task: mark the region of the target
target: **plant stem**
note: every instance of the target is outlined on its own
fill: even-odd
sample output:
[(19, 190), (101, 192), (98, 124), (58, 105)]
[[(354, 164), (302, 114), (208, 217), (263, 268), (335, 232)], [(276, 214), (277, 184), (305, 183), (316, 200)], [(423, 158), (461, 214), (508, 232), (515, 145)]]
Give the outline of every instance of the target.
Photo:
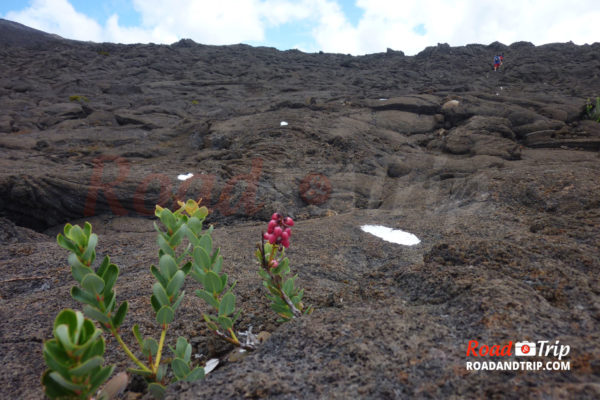
[(276, 281), (271, 273), (269, 266), (269, 263), (273, 258), (275, 254), (278, 247), (277, 246), (273, 246), (268, 260), (267, 261), (264, 246), (264, 239), (261, 239), (261, 243), (260, 250), (262, 257), (262, 266), (264, 270), (268, 272), (271, 277), (271, 282), (276, 282), (277, 289), (280, 293), (280, 297), (284, 300), (292, 312), (295, 318), (301, 318), (302, 312), (296, 308), (292, 302), (282, 289), (280, 282)]
[(153, 371), (156, 375), (160, 363), (161, 355), (164, 344), (166, 333), (168, 326), (169, 325), (164, 324), (162, 330), (158, 348), (157, 355)]
[(239, 343), (239, 339), (238, 341), (237, 337), (234, 332), (230, 327), (228, 330), (228, 331), (230, 334), (231, 338), (235, 341)]
[(218, 330), (213, 330), (214, 333), (221, 338), (230, 343), (246, 350), (252, 351), (256, 349), (256, 347), (252, 345), (248, 344), (241, 343), (237, 338), (234, 339), (224, 334)]
[(152, 372), (149, 368), (142, 363), (130, 350), (126, 344), (124, 342), (121, 337), (116, 331), (116, 329), (112, 328), (111, 331), (112, 335), (114, 336), (125, 352), (133, 362), (137, 364), (141, 369), (147, 372)]
[(298, 318), (302, 316), (302, 312), (296, 308), (292, 302), (286, 294), (278, 284), (278, 289), (280, 292), (280, 296), (286, 303), (292, 312), (294, 316), (294, 318)]

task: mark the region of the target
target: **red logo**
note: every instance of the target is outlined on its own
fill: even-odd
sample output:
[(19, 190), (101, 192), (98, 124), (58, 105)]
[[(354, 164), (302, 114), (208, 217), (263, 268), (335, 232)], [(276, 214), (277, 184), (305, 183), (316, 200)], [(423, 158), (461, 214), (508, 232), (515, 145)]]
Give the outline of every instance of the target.
[(486, 345), (481, 345), (478, 341), (474, 340), (470, 340), (468, 344), (466, 355), (478, 357), (483, 356), (512, 356), (512, 350), (513, 342), (509, 341), (506, 345), (502, 346), (498, 345), (494, 345), (490, 346)]
[(304, 177), (300, 184), (299, 188), (300, 196), (305, 203), (315, 205), (319, 205), (325, 203), (329, 198), (331, 191), (331, 183), (325, 175), (317, 173), (310, 173)]

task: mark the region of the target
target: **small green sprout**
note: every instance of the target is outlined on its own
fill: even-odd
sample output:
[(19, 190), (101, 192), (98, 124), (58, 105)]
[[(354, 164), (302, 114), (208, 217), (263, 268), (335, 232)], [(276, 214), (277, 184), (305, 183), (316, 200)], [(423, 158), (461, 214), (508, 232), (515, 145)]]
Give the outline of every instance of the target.
[(88, 98), (84, 96), (80, 95), (72, 95), (68, 97), (71, 102), (89, 102)]

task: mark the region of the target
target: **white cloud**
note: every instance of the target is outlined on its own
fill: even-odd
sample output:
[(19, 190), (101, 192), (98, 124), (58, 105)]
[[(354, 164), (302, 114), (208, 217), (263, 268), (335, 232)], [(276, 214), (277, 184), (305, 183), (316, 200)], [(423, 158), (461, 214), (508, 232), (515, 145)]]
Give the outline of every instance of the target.
[[(361, 54), (384, 51), (388, 47), (404, 51), (408, 54), (415, 54), (425, 47), (439, 43), (448, 43), (454, 46), (475, 43), (489, 44), (494, 41), (500, 41), (507, 44), (522, 40), (540, 44), (559, 41), (565, 42), (571, 40), (579, 44), (595, 42), (600, 38), (600, 25), (596, 21), (600, 21), (600, 9), (596, 0), (589, 0), (576, 2), (560, 0), (527, 0), (515, 1), (461, 0), (450, 2), (442, 0), (407, 0), (400, 2), (392, 2), (384, 0), (357, 0), (356, 5), (364, 10), (364, 14), (356, 26), (348, 27), (347, 23), (339, 22), (335, 25), (324, 26), (315, 31), (317, 41), (328, 51), (339, 49), (353, 48), (352, 54)], [(425, 35), (420, 35), (412, 29), (422, 23), (426, 31)]]
[(320, 0), (304, 0), (300, 2), (289, 0), (228, 0), (216, 1), (194, 0), (175, 0), (167, 2), (163, 0), (133, 0), (134, 9), (141, 15), (142, 25), (137, 27), (120, 26), (118, 14), (113, 15), (105, 22), (104, 26), (74, 9), (68, 0), (34, 0), (30, 6), (20, 11), (8, 12), (5, 17), (34, 28), (57, 34), (69, 39), (130, 43), (143, 42), (172, 43), (182, 38), (190, 38), (198, 42), (216, 45), (265, 40), (265, 28), (309, 17), (312, 4)]
[[(106, 21), (98, 22), (75, 10), (67, 0), (34, 0), (28, 8), (15, 12), (9, 12), (5, 17), (32, 27), (73, 39), (128, 43), (139, 42), (172, 43), (182, 38), (190, 38), (200, 43), (220, 45), (247, 42), (264, 42), (268, 28), (300, 23), (311, 26), (312, 43), (303, 39), (302, 48), (341, 53), (362, 54), (385, 51), (387, 47), (414, 54), (431, 45), (448, 43), (454, 46), (475, 43), (487, 44), (497, 40), (507, 44), (521, 40), (530, 41), (536, 44), (571, 40), (578, 44), (589, 43), (600, 39), (600, 8), (595, 0), (570, 1), (558, 0), (506, 0), (502, 2), (487, 0), (458, 0), (451, 2), (443, 0), (356, 0), (355, 5), (365, 12), (355, 25), (351, 24), (337, 0), (172, 0), (132, 0), (135, 8), (141, 15), (142, 25), (137, 27), (120, 26), (118, 15), (113, 15)], [(417, 33), (415, 27), (422, 24), (426, 32)]]
[(144, 28), (151, 29), (155, 35), (165, 35), (163, 42), (172, 41), (168, 36), (173, 35), (179, 38), (191, 38), (199, 42), (219, 45), (224, 44), (238, 43), (242, 41), (260, 41), (264, 39), (264, 24), (261, 20), (257, 0), (218, 1), (178, 0), (167, 2), (163, 0), (134, 0), (134, 7), (141, 14)]
[(67, 38), (74, 38), (81, 40), (101, 41), (103, 37), (102, 27), (94, 20), (82, 14), (77, 12), (67, 0), (34, 0), (29, 7), (21, 11), (12, 12), (8, 12), (5, 17), (6, 19), (16, 21), (25, 25), (47, 32), (54, 33)]
[(360, 49), (357, 42), (359, 38), (358, 36), (360, 32), (349, 23), (338, 4), (330, 1), (320, 1), (316, 6), (315, 12), (318, 17), (318, 25), (312, 32), (318, 45), (326, 52), (349, 53), (356, 54)]
[(104, 41), (122, 43), (145, 43), (149, 42), (160, 43), (172, 43), (178, 40), (176, 35), (165, 32), (156, 32), (152, 30), (138, 27), (123, 27), (119, 25), (119, 19), (118, 15), (114, 14), (107, 20), (104, 32)]
[(258, 4), (257, 6), (260, 14), (270, 26), (275, 26), (291, 22), (305, 19), (310, 17), (312, 10), (314, 1), (306, 0), (299, 1), (279, 0), (269, 0)]

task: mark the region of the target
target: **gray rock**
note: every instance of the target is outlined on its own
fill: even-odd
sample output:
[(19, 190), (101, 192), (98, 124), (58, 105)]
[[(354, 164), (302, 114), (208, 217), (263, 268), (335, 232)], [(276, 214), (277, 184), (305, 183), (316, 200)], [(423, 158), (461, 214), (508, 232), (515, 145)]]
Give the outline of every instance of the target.
[[(168, 388), (167, 398), (510, 398), (598, 398), (598, 366), (593, 357), (600, 353), (599, 218), (600, 124), (580, 118), (585, 101), (600, 94), (600, 45), (556, 44), (536, 47), (526, 43), (431, 47), (413, 58), (390, 52), (355, 57), (337, 54), (309, 54), (243, 45), (209, 46), (182, 41), (173, 46), (98, 44), (61, 40), (0, 19), (0, 155), (0, 316), (4, 372), (0, 384), (14, 398), (43, 398), (39, 378), (45, 369), (38, 344), (51, 335), (53, 317), (64, 307), (79, 307), (68, 294), (73, 282), (65, 263), (67, 254), (54, 241), (64, 224), (90, 221), (99, 236), (98, 261), (106, 254), (120, 267), (118, 301), (131, 301), (126, 324), (138, 323), (146, 331), (157, 324), (147, 301), (153, 279), (146, 266), (157, 263), (156, 235), (150, 220), (156, 203), (173, 208), (179, 199), (200, 198), (211, 211), (206, 224), (214, 224), (213, 240), (225, 259), (223, 268), (237, 284), (234, 290), (241, 312), (235, 330), (269, 331), (270, 339), (238, 362), (222, 362), (203, 382), (180, 382)], [(313, 314), (282, 325), (269, 309), (253, 263), (253, 250), (272, 213), (278, 211), (297, 217), (291, 246), (286, 252), (299, 286), (305, 288), (303, 301), (316, 307)], [(466, 371), (468, 340), (490, 345), (526, 340), (558, 340), (571, 347), (569, 372), (541, 371)], [(193, 338), (194, 353), (224, 359), (232, 346), (207, 333), (201, 319), (206, 305), (192, 295), (186, 296), (167, 335), (167, 346), (179, 335)], [(360, 230), (367, 223), (413, 232), (422, 241), (416, 246), (397, 245)], [(108, 340), (106, 357), (122, 372), (132, 365)], [(505, 52), (505, 63), (495, 75), (487, 64), (495, 52)], [(124, 396), (139, 397), (133, 389), (145, 390), (135, 382)], [(73, 95), (85, 96), (90, 101), (66, 102)], [(177, 175), (193, 173), (192, 178), (181, 182)]]

